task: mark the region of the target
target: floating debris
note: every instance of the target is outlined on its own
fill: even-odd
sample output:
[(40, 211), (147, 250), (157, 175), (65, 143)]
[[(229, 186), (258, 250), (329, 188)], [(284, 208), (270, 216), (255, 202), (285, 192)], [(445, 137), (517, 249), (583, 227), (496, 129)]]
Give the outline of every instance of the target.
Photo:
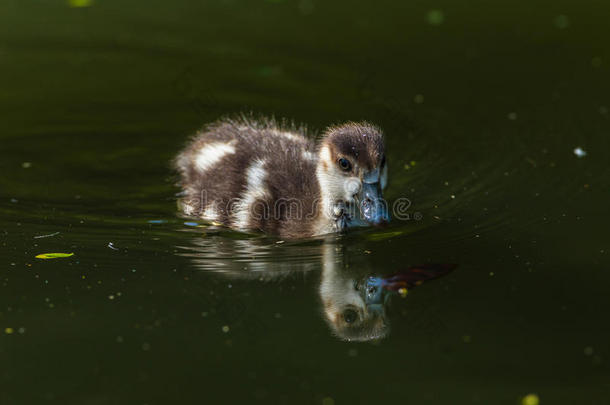
[(196, 227), (200, 225), (196, 222), (184, 222), (184, 225), (194, 227)]
[(23, 162), (22, 164), (22, 168), (26, 169), (31, 168), (32, 164), (31, 162)]
[(587, 152), (583, 149), (580, 147), (575, 147), (577, 148), (574, 148), (573, 152), (577, 158), (582, 158), (586, 156), (587, 156)]
[(44, 253), (36, 256), (35, 257), (35, 258), (42, 259), (48, 259), (65, 258), (70, 257), (74, 255), (74, 253)]
[(529, 394), (524, 397), (523, 398), (521, 402), (522, 405), (539, 405), (540, 402), (539, 399), (538, 395), (534, 394)]
[(44, 235), (34, 236), (34, 239), (46, 238), (55, 236), (61, 233), (59, 232), (55, 232), (53, 233)]
[(335, 405), (335, 400), (331, 397), (326, 397), (322, 399), (322, 405)]
[(399, 288), (398, 291), (399, 295), (403, 298), (407, 297), (408, 291), (407, 289), (403, 287), (404, 288)]
[(14, 329), (10, 327), (6, 327), (8, 328), (5, 328), (5, 333), (8, 334), (12, 334), (14, 333)]
[(228, 325), (224, 325), (223, 327), (222, 325), (222, 332), (227, 333), (228, 333), (230, 329)]
[(401, 231), (395, 231), (391, 232), (379, 233), (368, 234), (366, 238), (371, 241), (379, 241), (391, 238), (403, 234), (403, 232)]
[(163, 224), (168, 222), (167, 220), (161, 219), (158, 219), (154, 220), (148, 220), (147, 222), (151, 224)]
[(113, 243), (114, 242), (109, 242), (107, 246), (107, 247), (112, 249), (116, 251), (120, 250), (120, 249), (115, 247)]
[(417, 162), (416, 161), (412, 161), (406, 164), (404, 164), (404, 169), (406, 170), (410, 170), (411, 168), (416, 166)]
[(93, 0), (68, 0), (68, 5), (71, 7), (78, 8), (89, 7), (93, 5)]

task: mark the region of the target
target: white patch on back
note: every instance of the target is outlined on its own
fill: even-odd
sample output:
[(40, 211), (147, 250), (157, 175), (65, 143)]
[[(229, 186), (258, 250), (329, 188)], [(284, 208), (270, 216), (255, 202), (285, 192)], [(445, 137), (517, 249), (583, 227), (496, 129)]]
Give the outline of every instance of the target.
[(303, 159), (312, 161), (316, 161), (317, 160), (317, 156), (313, 153), (305, 150), (306, 151), (302, 151), (302, 155)]
[(288, 139), (294, 141), (302, 142), (304, 138), (300, 135), (294, 134), (289, 132), (281, 131), (273, 128), (272, 133), (275, 135), (277, 135)]
[(235, 154), (235, 147), (230, 143), (212, 143), (206, 145), (200, 149), (196, 156), (195, 161), (196, 167), (202, 172), (212, 167), (228, 154)]
[(268, 172), (264, 169), (265, 161), (260, 159), (254, 161), (246, 171), (247, 182), (247, 186), (246, 190), (239, 201), (235, 206), (234, 217), (234, 226), (239, 229), (248, 229), (251, 216), (252, 205), (259, 199), (263, 198), (266, 194), (264, 183)]

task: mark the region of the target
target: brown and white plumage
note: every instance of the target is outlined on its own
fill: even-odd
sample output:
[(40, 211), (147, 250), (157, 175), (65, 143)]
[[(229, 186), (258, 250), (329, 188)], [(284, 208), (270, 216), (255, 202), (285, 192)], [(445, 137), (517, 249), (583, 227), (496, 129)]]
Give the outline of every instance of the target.
[[(328, 128), (317, 145), (304, 127), (281, 124), (272, 119), (258, 120), (239, 118), (219, 120), (207, 126), (197, 134), (176, 159), (175, 164), (180, 176), (179, 184), (183, 190), (180, 206), (185, 214), (220, 223), (237, 230), (246, 231), (256, 230), (286, 238), (306, 237), (339, 231), (350, 226), (366, 225), (357, 206), (360, 197), (366, 199), (362, 190), (384, 187), (386, 174), (383, 137), (378, 128), (366, 123), (351, 123)], [(340, 158), (349, 162), (350, 167), (347, 171), (338, 164)], [(387, 220), (387, 213), (380, 222)]]

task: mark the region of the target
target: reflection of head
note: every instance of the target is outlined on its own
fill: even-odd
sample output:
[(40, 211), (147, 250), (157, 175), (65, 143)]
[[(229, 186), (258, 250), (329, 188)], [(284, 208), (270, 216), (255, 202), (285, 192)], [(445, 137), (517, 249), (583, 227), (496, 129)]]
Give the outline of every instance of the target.
[(354, 275), (350, 275), (343, 267), (337, 257), (334, 246), (325, 246), (322, 276), (319, 292), (323, 307), (323, 315), (331, 329), (338, 337), (350, 341), (366, 341), (384, 338), (389, 332), (389, 323), (386, 316), (384, 302), (386, 297), (380, 286), (372, 285), (364, 280), (358, 281)]

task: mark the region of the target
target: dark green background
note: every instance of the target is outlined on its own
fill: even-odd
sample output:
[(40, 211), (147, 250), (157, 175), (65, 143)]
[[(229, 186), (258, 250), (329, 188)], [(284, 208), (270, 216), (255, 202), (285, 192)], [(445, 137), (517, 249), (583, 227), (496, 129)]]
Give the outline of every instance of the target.
[[(4, 0), (0, 1), (0, 404), (156, 404), (179, 403), (307, 403), (518, 404), (524, 395), (536, 392), (542, 404), (605, 404), (610, 402), (609, 254), (610, 153), (610, 3), (606, 1), (323, 1), (165, 1), (97, 0), (89, 7), (74, 8), (62, 0)], [(385, 232), (367, 231), (325, 242), (341, 245), (355, 271), (391, 272), (421, 262), (459, 263), (458, 269), (448, 277), (429, 283), (392, 303), (392, 335), (377, 344), (351, 344), (333, 338), (322, 320), (316, 291), (321, 263), (320, 241), (277, 245), (271, 240), (192, 229), (176, 216), (171, 159), (199, 126), (224, 114), (242, 111), (288, 117), (318, 130), (344, 120), (368, 119), (386, 130), (390, 168), (389, 200), (406, 197), (423, 220), (397, 221)], [(204, 271), (199, 261), (222, 261), (227, 268), (238, 269), (245, 260), (271, 268), (295, 268), (295, 275), (264, 282)], [(71, 259), (40, 261), (34, 255), (55, 251), (76, 253)], [(433, 25), (427, 16), (435, 9), (445, 18)], [(574, 155), (576, 146), (589, 152), (583, 159)]]

